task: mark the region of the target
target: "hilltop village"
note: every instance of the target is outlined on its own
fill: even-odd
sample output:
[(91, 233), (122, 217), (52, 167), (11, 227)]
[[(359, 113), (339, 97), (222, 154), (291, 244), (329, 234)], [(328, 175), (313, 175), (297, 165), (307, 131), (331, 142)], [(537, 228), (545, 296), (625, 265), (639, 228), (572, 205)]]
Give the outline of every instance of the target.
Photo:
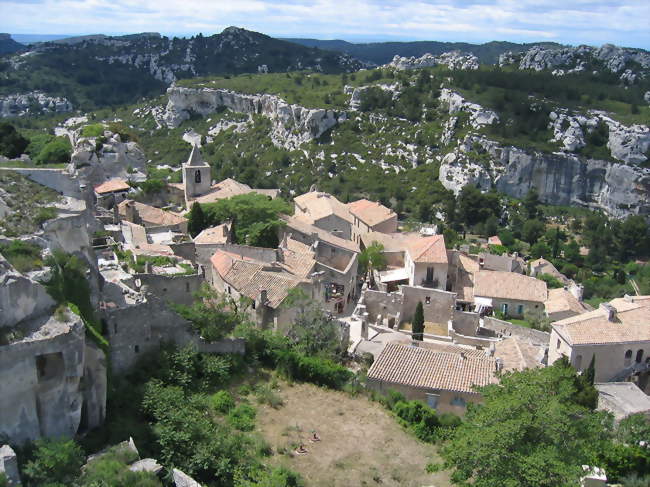
[[(127, 374), (144, 357), (170, 343), (213, 354), (245, 354), (247, 340), (195, 326), (176, 306), (191, 307), (200, 291), (220, 298), (227, 309), (236, 308), (259, 328), (288, 334), (307, 301), (324, 311), (336, 325), (338, 339), (347, 356), (368, 359), (367, 388), (383, 394), (396, 391), (408, 400), (420, 400), (437, 412), (463, 416), (469, 404), (483, 401), (476, 387), (498, 383), (503, 372), (547, 367), (564, 357), (579, 373), (591, 368), (599, 395), (598, 406), (620, 420), (634, 413), (649, 413), (650, 296), (627, 295), (593, 308), (583, 301), (583, 288), (543, 258), (526, 261), (516, 254), (495, 254), (490, 249), (502, 244), (496, 234), (477, 246), (450, 248), (434, 226), (405, 229), (394, 211), (375, 201), (360, 199), (346, 204), (318, 189), (293, 197), (292, 211), (280, 215), (280, 224), (263, 229), (258, 238), (276, 246), (250, 246), (237, 232), (247, 222), (228, 219), (210, 225), (208, 207), (223, 201), (262, 204), (279, 200), (278, 190), (252, 188), (233, 179), (212, 181), (211, 170), (195, 144), (182, 168), (182, 183), (168, 183), (164, 199), (147, 203), (139, 201), (131, 179), (89, 172), (81, 177), (64, 169), (18, 168), (0, 170), (26, 193), (49, 195), (51, 213), (41, 217), (33, 233), (17, 239), (2, 238), (0, 312), (0, 434), (15, 446), (44, 437), (74, 437), (100, 426), (106, 419), (107, 377)], [(19, 481), (15, 453), (5, 445), (1, 465), (13, 486)], [(586, 473), (593, 485), (606, 485), (601, 472)], [(540, 329), (516, 323), (523, 319), (551, 324)], [(191, 485), (181, 471), (174, 470), (175, 485)], [(81, 281), (63, 282), (77, 267)], [(547, 275), (562, 286), (549, 288)], [(152, 472), (162, 468), (151, 459)], [(4, 208), (7, 219), (13, 210)]]

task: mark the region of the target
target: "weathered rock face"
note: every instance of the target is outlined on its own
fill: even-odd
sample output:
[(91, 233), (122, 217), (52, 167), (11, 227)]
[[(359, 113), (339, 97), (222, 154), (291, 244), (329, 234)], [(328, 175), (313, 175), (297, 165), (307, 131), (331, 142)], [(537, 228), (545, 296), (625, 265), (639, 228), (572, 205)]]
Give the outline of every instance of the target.
[(13, 449), (8, 445), (3, 445), (0, 449), (0, 474), (4, 474), (10, 487), (12, 487), (20, 485), (20, 478), (17, 457)]
[(18, 272), (0, 255), (0, 329), (9, 327), (33, 315), (39, 316), (52, 309), (55, 303), (42, 285), (25, 276)]
[(448, 105), (449, 109), (449, 114), (452, 115), (462, 111), (466, 112), (470, 114), (470, 123), (473, 129), (478, 129), (485, 125), (490, 125), (496, 122), (498, 122), (499, 118), (495, 112), (488, 110), (477, 104), (468, 102), (459, 94), (448, 89), (441, 90), (440, 101)]
[(136, 142), (122, 142), (119, 135), (106, 131), (101, 142), (97, 137), (80, 137), (76, 141), (68, 170), (78, 178), (80, 184), (93, 187), (113, 178), (121, 178), (126, 179), (133, 178), (138, 179), (138, 173), (142, 174), (146, 173), (146, 159), (143, 151)]
[(73, 110), (73, 106), (66, 98), (49, 96), (41, 92), (33, 92), (29, 93), (9, 95), (0, 97), (0, 118), (8, 117), (34, 115), (45, 113), (58, 113), (69, 112)]
[(519, 62), (519, 69), (531, 69), (537, 71), (548, 69), (553, 70), (553, 74), (560, 76), (570, 73), (585, 70), (589, 65), (593, 69), (598, 69), (603, 65), (608, 71), (619, 74), (621, 81), (630, 84), (635, 82), (638, 76), (645, 74), (650, 70), (650, 52), (640, 49), (618, 47), (610, 44), (606, 44), (599, 48), (584, 46), (561, 48), (548, 48), (540, 46), (534, 46), (527, 51), (517, 54), (510, 52), (500, 55), (498, 65), (503, 66)]
[(0, 348), (0, 434), (6, 435), (12, 443), (20, 444), (43, 437), (71, 437), (81, 430), (97, 426), (103, 421), (105, 411), (106, 383), (84, 381), (86, 390), (80, 386), (86, 368), (91, 368), (105, 377), (105, 360), (101, 351), (93, 351), (95, 356), (87, 360), (87, 348), (84, 326), (79, 317), (68, 311), (66, 317), (50, 315), (34, 318), (19, 325), (25, 337)]
[(392, 94), (393, 100), (399, 96), (401, 87), (399, 83), (395, 83), (391, 85), (380, 84), (369, 86), (354, 87), (347, 85), (343, 88), (346, 95), (350, 95), (349, 106), (351, 110), (358, 110), (362, 102), (364, 94), (371, 88), (378, 88), (384, 91)]
[(552, 140), (560, 143), (564, 151), (573, 152), (585, 146), (585, 135), (597, 129), (598, 125), (604, 123), (607, 127), (607, 147), (610, 151), (612, 158), (630, 164), (641, 164), (647, 160), (647, 155), (650, 150), (650, 128), (644, 125), (636, 125), (626, 126), (600, 113), (595, 113), (591, 116), (573, 115), (562, 113), (551, 112), (549, 128), (553, 130), (554, 135)]
[(393, 60), (384, 66), (400, 70), (416, 69), (435, 66), (440, 64), (445, 65), (450, 69), (459, 70), (474, 70), (479, 68), (479, 61), (477, 57), (470, 53), (462, 53), (458, 51), (446, 52), (438, 56), (427, 53), (418, 58), (414, 57), (402, 57), (398, 55), (394, 56)]
[[(522, 199), (533, 186), (539, 191), (541, 199), (552, 204), (582, 206), (601, 209), (613, 217), (621, 218), (633, 214), (650, 215), (650, 170), (627, 165), (596, 160), (583, 160), (574, 155), (558, 153), (551, 154), (524, 150), (513, 147), (503, 147), (482, 137), (467, 136), (452, 153), (443, 158), (440, 170), (440, 180), (443, 185), (456, 193), (467, 183), (477, 184), (486, 189), (488, 179), (499, 190), (513, 197)], [(482, 161), (474, 161), (470, 149), (480, 145), (484, 157)], [(485, 164), (485, 156), (489, 156), (490, 162)]]
[(185, 120), (189, 119), (192, 112), (206, 116), (224, 107), (236, 112), (250, 114), (259, 114), (270, 118), (273, 124), (272, 141), (278, 146), (294, 149), (306, 142), (319, 137), (338, 123), (346, 119), (346, 113), (323, 109), (310, 109), (297, 105), (291, 105), (275, 95), (251, 95), (238, 93), (222, 89), (197, 89), (177, 87), (172, 87), (167, 90), (169, 101), (164, 112), (157, 119), (171, 128), (176, 127)]

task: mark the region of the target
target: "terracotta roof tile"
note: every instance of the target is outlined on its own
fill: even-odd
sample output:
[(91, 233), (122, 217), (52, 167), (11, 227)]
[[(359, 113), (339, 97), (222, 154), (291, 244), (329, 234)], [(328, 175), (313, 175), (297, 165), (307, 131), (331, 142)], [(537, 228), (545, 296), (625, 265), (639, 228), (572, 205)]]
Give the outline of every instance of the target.
[(295, 216), (280, 215), (280, 218), (286, 223), (288, 228), (301, 234), (310, 236), (316, 233), (318, 239), (331, 245), (358, 253), (360, 250), (358, 245), (354, 242), (350, 240), (344, 239), (304, 221)]
[(447, 254), (443, 235), (435, 235), (414, 240), (409, 246), (407, 250), (413, 261), (419, 263), (448, 263)]
[(347, 205), (351, 214), (358, 218), (366, 224), (371, 227), (390, 219), (396, 218), (396, 213), (392, 210), (377, 202), (370, 201), (366, 199), (362, 199), (350, 203)]
[(372, 365), (368, 372), (368, 379), (426, 389), (435, 389), (471, 393), (475, 392), (473, 387), (498, 382), (495, 376), (496, 364), (494, 359), (487, 357), (478, 357), (467, 354), (463, 357), (460, 353), (443, 352), (434, 350), (396, 343), (389, 343)]
[(641, 296), (628, 301), (621, 299), (612, 300), (610, 304), (616, 311), (613, 321), (609, 320), (608, 311), (602, 307), (590, 312), (564, 319), (552, 324), (553, 329), (573, 345), (599, 344), (650, 341), (650, 296)]
[(538, 302), (542, 303), (547, 300), (547, 287), (545, 282), (537, 279), (513, 272), (497, 271), (479, 271), (474, 274), (474, 296), (502, 299), (512, 299), (516, 300)]
[(544, 303), (545, 307), (545, 311), (549, 314), (570, 311), (574, 312), (576, 314), (581, 314), (592, 310), (592, 308), (587, 304), (578, 300), (571, 292), (563, 288), (558, 288), (548, 290), (548, 300)]
[(196, 236), (193, 240), (196, 244), (211, 244), (228, 243), (230, 230), (230, 226), (228, 223), (224, 223), (215, 227), (208, 228), (204, 230)]
[(112, 179), (94, 187), (94, 191), (98, 194), (104, 194), (112, 192), (129, 190), (130, 188), (129, 184), (123, 179)]
[(209, 203), (239, 195), (251, 193), (257, 193), (276, 198), (280, 191), (276, 189), (254, 189), (247, 185), (230, 178), (229, 178), (213, 185), (207, 193), (198, 197), (191, 199), (191, 201), (196, 201), (200, 203)]
[(135, 211), (144, 224), (160, 226), (171, 225), (176, 225), (182, 223), (187, 222), (186, 218), (177, 214), (135, 201), (131, 200), (125, 200), (118, 204), (118, 212), (123, 219), (126, 215), (126, 207), (130, 205), (134, 207)]
[(335, 215), (347, 221), (352, 222), (352, 218), (348, 206), (341, 202), (336, 198), (328, 193), (312, 191), (294, 198), (294, 202), (302, 213), (298, 212), (294, 216), (308, 223), (312, 224), (321, 219), (331, 215)]

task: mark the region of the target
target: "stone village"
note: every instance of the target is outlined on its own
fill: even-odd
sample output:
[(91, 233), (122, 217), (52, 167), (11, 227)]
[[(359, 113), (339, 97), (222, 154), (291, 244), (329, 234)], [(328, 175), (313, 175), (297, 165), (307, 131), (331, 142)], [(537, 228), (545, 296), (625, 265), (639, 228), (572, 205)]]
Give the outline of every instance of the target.
[[(207, 353), (244, 353), (245, 341), (235, 338), (209, 342), (192, 331), (188, 323), (168, 303), (190, 304), (204, 283), (231, 299), (249, 298), (249, 316), (260, 327), (286, 332), (297, 310), (285, 302), (297, 288), (338, 320), (341, 338), (351, 356), (372, 354), (374, 361), (368, 372), (368, 386), (380, 392), (396, 389), (410, 399), (419, 399), (438, 411), (463, 415), (468, 403), (482, 401), (474, 388), (499, 381), (498, 372), (543, 367), (565, 356), (578, 371), (584, 370), (597, 354), (595, 375), (600, 408), (611, 411), (618, 420), (634, 413), (650, 414), (650, 296), (626, 296), (594, 308), (582, 301), (582, 287), (559, 272), (550, 262), (542, 258), (527, 262), (517, 255), (494, 255), (487, 246), (471, 254), (469, 248), (449, 249), (434, 227), (402, 232), (395, 212), (377, 202), (363, 199), (346, 204), (316, 189), (293, 198), (294, 214), (283, 216), (276, 249), (234, 244), (234, 222), (227, 221), (190, 237), (187, 214), (195, 202), (203, 204), (251, 192), (276, 198), (279, 191), (253, 188), (232, 179), (215, 182), (198, 146), (194, 146), (182, 170), (182, 183), (167, 185), (168, 200), (153, 205), (135, 201), (129, 179), (137, 178), (141, 168), (135, 167), (129, 175), (90, 160), (84, 170), (14, 168), (10, 169), (61, 194), (55, 217), (44, 222), (40, 231), (22, 239), (40, 247), (45, 255), (60, 250), (86, 261), (93, 305), (100, 310), (101, 332), (108, 345), (112, 374), (124, 374), (143, 355), (167, 343), (190, 344)], [(71, 437), (101, 425), (105, 417), (107, 389), (107, 358), (104, 351), (85, 335), (83, 320), (73, 311), (60, 312), (42, 284), (52, 269), (21, 273), (0, 257), (0, 435), (16, 445), (43, 437)], [(514, 324), (498, 317), (537, 316), (551, 321), (550, 333)], [(387, 265), (360, 273), (359, 255), (370, 247), (378, 249)], [(0, 451), (0, 466), (11, 482), (18, 483), (15, 453), (6, 445)], [(137, 273), (122, 262), (122, 256), (164, 257), (164, 266), (149, 262)], [(418, 340), (412, 325), (417, 308), (423, 309), (424, 329)], [(539, 274), (550, 274), (564, 283), (562, 288), (549, 289)], [(174, 471), (175, 485), (194, 485), (181, 471)], [(104, 134), (117, 147), (124, 147), (117, 134)]]

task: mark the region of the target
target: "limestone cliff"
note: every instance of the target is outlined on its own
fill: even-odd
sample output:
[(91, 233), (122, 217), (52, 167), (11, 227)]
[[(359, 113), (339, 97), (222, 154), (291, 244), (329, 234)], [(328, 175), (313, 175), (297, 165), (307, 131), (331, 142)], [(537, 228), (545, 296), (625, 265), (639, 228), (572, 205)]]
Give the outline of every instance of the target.
[(204, 88), (198, 89), (172, 86), (167, 91), (169, 101), (165, 110), (157, 115), (157, 120), (171, 128), (176, 127), (195, 113), (205, 116), (216, 112), (224, 107), (233, 111), (252, 115), (257, 114), (268, 117), (273, 122), (272, 140), (277, 146), (294, 149), (304, 143), (319, 137), (328, 130), (347, 118), (346, 113), (327, 109), (311, 109), (296, 105), (289, 104), (278, 96), (266, 94), (256, 95), (237, 93), (229, 90)]
[(440, 181), (446, 188), (458, 193), (465, 184), (476, 184), (484, 189), (494, 186), (500, 191), (517, 198), (523, 198), (531, 187), (535, 187), (539, 191), (541, 199), (553, 204), (583, 206), (602, 210), (614, 217), (624, 217), (631, 214), (650, 215), (650, 169), (605, 161), (579, 158), (575, 155), (557, 152), (550, 154), (537, 151), (529, 151), (514, 147), (505, 147), (484, 137), (467, 135), (454, 150), (442, 159), (440, 170)]
[(69, 112), (73, 110), (73, 105), (66, 98), (50, 96), (42, 92), (36, 91), (34, 92), (8, 95), (0, 97), (0, 118), (20, 116), (37, 115), (47, 113), (58, 113)]
[(418, 58), (414, 57), (403, 57), (396, 55), (391, 62), (385, 65), (385, 67), (393, 68), (399, 70), (424, 68), (425, 67), (432, 67), (438, 65), (446, 65), (449, 69), (470, 70), (475, 70), (479, 68), (479, 60), (474, 54), (468, 53), (462, 53), (457, 51), (443, 53), (437, 56), (427, 53)]

